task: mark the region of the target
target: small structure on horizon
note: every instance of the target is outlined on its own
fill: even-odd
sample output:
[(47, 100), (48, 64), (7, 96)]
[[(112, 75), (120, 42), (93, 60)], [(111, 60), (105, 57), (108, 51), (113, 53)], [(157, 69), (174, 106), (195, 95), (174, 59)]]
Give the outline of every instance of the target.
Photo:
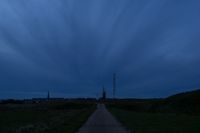
[(105, 100), (106, 98), (106, 92), (104, 87), (103, 85), (102, 92), (102, 98), (100, 99)]

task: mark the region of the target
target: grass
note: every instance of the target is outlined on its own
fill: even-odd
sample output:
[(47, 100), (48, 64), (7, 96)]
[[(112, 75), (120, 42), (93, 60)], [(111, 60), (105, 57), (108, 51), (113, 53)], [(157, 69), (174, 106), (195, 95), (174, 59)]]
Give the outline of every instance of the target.
[(131, 129), (131, 131), (134, 131), (134, 133), (200, 133), (200, 115), (179, 114), (171, 113), (159, 113), (141, 112), (137, 112), (126, 110), (121, 109), (117, 108), (110, 108), (111, 113), (112, 113), (125, 125)]
[(18, 105), (0, 105), (0, 133), (73, 133), (86, 121), (90, 114), (94, 111), (95, 108), (94, 104), (88, 103), (87, 104), (83, 103), (61, 103), (63, 104), (58, 103), (52, 104), (43, 104), (35, 105), (37, 104), (25, 105), (26, 104)]

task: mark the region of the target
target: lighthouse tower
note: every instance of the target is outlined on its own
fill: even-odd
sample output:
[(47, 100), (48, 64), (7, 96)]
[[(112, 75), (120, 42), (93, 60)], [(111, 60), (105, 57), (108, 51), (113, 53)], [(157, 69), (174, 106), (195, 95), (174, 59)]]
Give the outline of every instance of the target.
[(102, 96), (102, 100), (105, 100), (106, 98), (106, 92), (104, 87), (103, 85)]

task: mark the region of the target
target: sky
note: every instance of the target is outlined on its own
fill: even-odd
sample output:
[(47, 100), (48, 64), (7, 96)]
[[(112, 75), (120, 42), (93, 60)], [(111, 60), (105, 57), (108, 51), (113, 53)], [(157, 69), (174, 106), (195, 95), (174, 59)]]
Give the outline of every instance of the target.
[(9, 98), (21, 98), (46, 97), (49, 90), (52, 97), (100, 97), (103, 85), (105, 86), (108, 97), (112, 97), (112, 75), (116, 72), (117, 80), (116, 96), (123, 98), (141, 98), (164, 97), (180, 92), (192, 90), (200, 88), (200, 35), (200, 0), (0, 0), (0, 99)]

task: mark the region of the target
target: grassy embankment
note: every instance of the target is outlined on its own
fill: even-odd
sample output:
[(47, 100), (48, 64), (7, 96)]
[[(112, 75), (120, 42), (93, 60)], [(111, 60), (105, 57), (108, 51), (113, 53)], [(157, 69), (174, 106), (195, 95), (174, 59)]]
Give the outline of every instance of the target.
[(127, 100), (121, 100), (112, 102), (108, 102), (107, 105), (112, 113), (125, 125), (129, 128), (136, 133), (200, 133), (200, 91), (192, 91), (194, 92), (183, 93), (172, 96), (165, 99), (138, 100), (131, 100), (133, 101)]
[(86, 121), (90, 114), (94, 111), (95, 107), (95, 103), (81, 102), (68, 102), (64, 103), (54, 103), (32, 104), (12, 104), (0, 105), (0, 133), (53, 133), (73, 133)]

